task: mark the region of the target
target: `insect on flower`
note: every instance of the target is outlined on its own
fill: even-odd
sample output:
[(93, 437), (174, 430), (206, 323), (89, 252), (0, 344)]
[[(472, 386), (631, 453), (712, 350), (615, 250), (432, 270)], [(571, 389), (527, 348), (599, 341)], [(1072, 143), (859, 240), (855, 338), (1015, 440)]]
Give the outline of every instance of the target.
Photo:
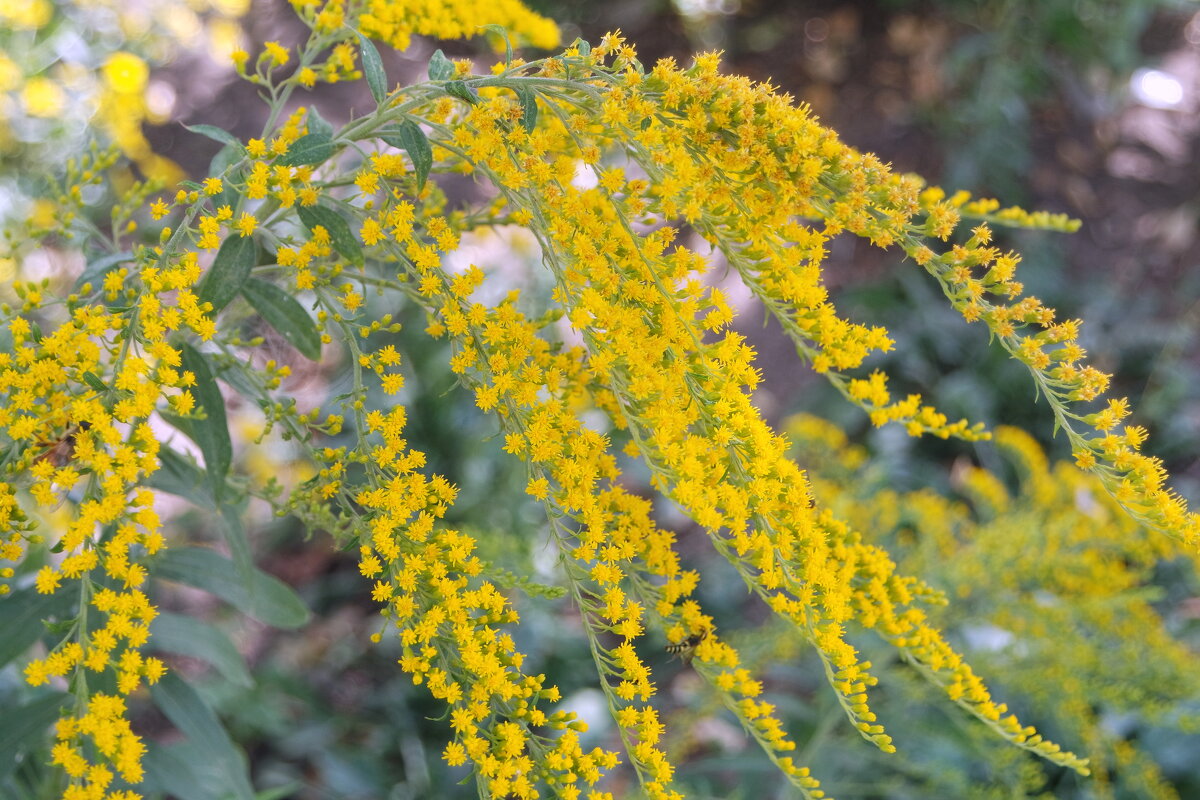
[(45, 452), (38, 456), (36, 461), (47, 461), (56, 468), (61, 468), (71, 461), (74, 455), (76, 440), (79, 433), (90, 428), (90, 423), (85, 421), (69, 426), (60, 437), (54, 440), (39, 441), (36, 446), (46, 448)]
[(694, 654), (696, 647), (710, 635), (711, 629), (706, 628), (698, 633), (692, 635), (683, 641), (676, 643), (668, 644), (665, 649), (667, 653), (673, 656), (678, 656), (686, 663), (690, 661)]

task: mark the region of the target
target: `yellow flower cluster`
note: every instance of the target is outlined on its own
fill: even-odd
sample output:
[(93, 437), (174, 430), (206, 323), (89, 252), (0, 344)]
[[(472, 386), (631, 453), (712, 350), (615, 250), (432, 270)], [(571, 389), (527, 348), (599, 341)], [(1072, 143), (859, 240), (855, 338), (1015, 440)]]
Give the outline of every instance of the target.
[(89, 740), (92, 747), (113, 765), (122, 780), (134, 784), (139, 783), (144, 775), (140, 761), (146, 749), (140, 738), (131, 729), (127, 719), (124, 698), (97, 692), (88, 700), (86, 714), (60, 719), (56, 729), (56, 743), (52, 749), (51, 762), (60, 767), (73, 782), (62, 795), (63, 800), (86, 800), (97, 797), (107, 800), (137, 800), (141, 796), (131, 790), (109, 790), (116, 775), (103, 764), (90, 764), (83, 752), (82, 741)]
[(858, 529), (873, 531), (876, 540), (891, 542), (902, 566), (946, 587), (955, 600), (937, 614), (945, 626), (961, 630), (986, 626), (1019, 647), (983, 648), (972, 656), (989, 672), (1004, 675), (1009, 691), (1029, 699), (1086, 748), (1098, 794), (1128, 793), (1164, 799), (1177, 797), (1149, 754), (1104, 722), (1114, 714), (1141, 715), (1157, 724), (1187, 729), (1188, 719), (1178, 714), (1179, 704), (1199, 690), (1190, 651), (1172, 633), (1146, 589), (1163, 560), (1197, 558), (1174, 541), (1138, 526), (1104, 491), (1101, 481), (1066, 463), (1052, 465), (1029, 434), (1007, 426), (996, 429), (995, 442), (1021, 476), (1015, 492), (994, 473), (970, 466), (960, 473), (960, 488), (970, 501), (970, 507), (925, 490), (904, 494), (884, 489), (869, 490), (862, 474), (863, 454), (847, 445), (844, 434), (831, 424), (808, 416), (788, 421), (801, 458), (813, 466), (814, 492)]
[[(484, 566), (474, 554), (475, 540), (459, 532), (441, 528), (439, 523), (457, 490), (439, 476), (423, 477), (424, 454), (409, 449), (403, 436), (406, 414), (402, 405), (385, 412), (373, 411), (366, 416), (366, 429), (383, 440), (369, 452), (370, 466), (381, 474), (375, 488), (361, 491), (354, 499), (366, 510), (359, 565), (363, 575), (375, 581), (373, 598), (384, 605), (384, 615), (397, 626), (404, 652), (399, 665), (436, 698), (447, 703), (455, 739), (445, 750), (446, 761), (453, 766), (472, 761), (491, 796), (535, 798), (539, 781), (553, 784), (563, 797), (577, 796), (577, 784), (594, 785), (604, 770), (616, 764), (617, 754), (597, 748), (585, 754), (576, 733), (587, 728), (566, 712), (547, 713), (538, 706), (560, 699), (557, 688), (546, 685), (545, 675), (527, 676), (520, 671), (524, 658), (501, 626), (518, 622), (518, 615), (493, 583), (479, 578)], [(608, 795), (592, 793), (597, 800)]]
[[(784, 455), (788, 443), (769, 429), (750, 400), (759, 379), (751, 349), (739, 335), (723, 330), (730, 318), (727, 304), (715, 289), (701, 290), (705, 259), (674, 242), (675, 230), (652, 213), (666, 203), (686, 216), (691, 205), (716, 239), (738, 225), (737, 240), (767, 241), (775, 228), (762, 220), (776, 208), (764, 194), (760, 206), (744, 207), (754, 200), (753, 188), (706, 190), (704, 174), (739, 174), (729, 162), (707, 173), (691, 171), (712, 147), (713, 160), (726, 156), (724, 139), (708, 133), (707, 115), (680, 115), (684, 146), (661, 153), (646, 141), (669, 143), (676, 133), (669, 129), (653, 138), (654, 122), (628, 148), (645, 148), (646, 169), (682, 173), (678, 196), (656, 200), (658, 185), (605, 172), (595, 188), (579, 190), (563, 162), (540, 159), (538, 152), (560, 153), (576, 144), (581, 161), (589, 161), (586, 135), (599, 127), (581, 115), (563, 118), (531, 135), (507, 123), (512, 113), (506, 97), (475, 105), (453, 133), (453, 143), (530, 215), (558, 284), (554, 297), (588, 344), (590, 375), (616, 400), (606, 404), (617, 427), (630, 429), (633, 449), (654, 469), (656, 486), (701, 525), (750, 586), (818, 648), (848, 715), (863, 734), (885, 750), (895, 749), (867, 705), (866, 689), (875, 681), (845, 638), (847, 621), (876, 630), (920, 664), (948, 695), (1014, 742), (1085, 772), (1085, 763), (1042, 738), (993, 701), (981, 682), (912, 603), (931, 594), (917, 580), (897, 576), (888, 555), (810, 504), (803, 472)], [(882, 220), (849, 210), (883, 202), (906, 190), (914, 211), (917, 197), (911, 183), (890, 187), (881, 168), (860, 157), (867, 174), (852, 172), (847, 184), (861, 183), (863, 198), (828, 203), (827, 227), (846, 227), (877, 239), (901, 235), (905, 217)], [(722, 83), (713, 65), (696, 68), (694, 83), (667, 63), (653, 73), (676, 103), (711, 102)], [(839, 367), (858, 366), (873, 341), (863, 328), (843, 324), (844, 336), (822, 339), (817, 326), (806, 329)], [(845, 170), (853, 153), (819, 131), (803, 111), (792, 109), (791, 120), (814, 127), (811, 145)], [(759, 139), (787, 130), (789, 117), (781, 111), (753, 135)], [(770, 107), (771, 96), (759, 93), (744, 100), (747, 115)], [(637, 116), (639, 99), (626, 90), (614, 107)], [(720, 122), (750, 136), (750, 123)], [(643, 84), (637, 72), (627, 69), (622, 82)], [(944, 427), (945, 420), (929, 412), (909, 424), (929, 419)], [(712, 210), (737, 205), (723, 221)], [(660, 226), (639, 235), (634, 222)], [(815, 214), (811, 185), (807, 197), (805, 210)], [(798, 160), (805, 154), (793, 147), (786, 152)], [(944, 435), (969, 431), (963, 423)], [(607, 105), (600, 114), (619, 114)]]
[[(518, 0), (351, 0), (345, 3), (347, 16), (357, 20), (362, 32), (399, 50), (407, 49), (413, 35), (422, 35), (445, 39), (458, 39), (481, 35), (486, 25), (499, 25), (517, 40), (542, 49), (553, 48), (559, 44), (559, 29), (553, 21), (534, 12)], [(342, 0), (331, 0), (328, 6), (342, 7)]]
[[(133, 260), (140, 271), (136, 280), (125, 267), (110, 269), (98, 285), (86, 281), (61, 307), (44, 302), (38, 286), (17, 286), (25, 301), (19, 314), (7, 306), (0, 309), (13, 346), (0, 354), (0, 433), (15, 445), (0, 481), (0, 528), (6, 540), (1, 555), (9, 562), (21, 561), (30, 546), (51, 547), (57, 555), (37, 572), (35, 586), (40, 594), (78, 593), (77, 614), (65, 635), (49, 653), (26, 664), (25, 678), (32, 687), (62, 680), (86, 688), (86, 673), (111, 673), (117, 695), (81, 693), (81, 704), (59, 721), (54, 758), (71, 779), (63, 798), (130, 798), (136, 795), (108, 788), (113, 778), (110, 764), (126, 783), (140, 783), (143, 746), (126, 721), (124, 698), (164, 674), (163, 662), (140, 654), (156, 612), (144, 592), (147, 573), (144, 561), (165, 546), (153, 491), (145, 484), (159, 466), (160, 441), (148, 420), (166, 399), (177, 414), (192, 411), (194, 376), (181, 368), (181, 351), (167, 339), (186, 328), (207, 339), (214, 329), (193, 288), (202, 274), (195, 253), (178, 254), (162, 248), (143, 248)], [(47, 541), (38, 529), (68, 500), (68, 511), (58, 519), (55, 538)], [(57, 319), (58, 325), (45, 335), (34, 327)]]
[[(1131, 411), (1127, 399), (1109, 399), (1101, 410), (1089, 412), (1079, 406), (1104, 399), (1110, 376), (1083, 362), (1086, 352), (1078, 342), (1079, 320), (1057, 321), (1055, 312), (1031, 296), (1023, 296), (1024, 286), (1014, 278), (1020, 255), (991, 246), (992, 233), (986, 221), (1000, 224), (1027, 224), (1065, 230), (1073, 227), (1064, 219), (1052, 217), (1025, 217), (1010, 209), (993, 213), (994, 205), (986, 200), (968, 204), (964, 192), (945, 200), (943, 191), (933, 188), (922, 191), (919, 199), (927, 222), (914, 226), (901, 242), (906, 252), (939, 281), (948, 299), (968, 322), (982, 321), (1011, 356), (1028, 367), (1042, 396), (1049, 401), (1059, 427), (1068, 435), (1078, 466), (1099, 476), (1106, 489), (1133, 517), (1192, 546), (1200, 545), (1200, 515), (1189, 511), (1186, 501), (1166, 485), (1167, 476), (1160, 460), (1139, 452), (1148, 432), (1140, 426), (1122, 424)], [(916, 235), (921, 232), (949, 239), (959, 219), (960, 206), (985, 221), (972, 229), (970, 238), (938, 256)]]

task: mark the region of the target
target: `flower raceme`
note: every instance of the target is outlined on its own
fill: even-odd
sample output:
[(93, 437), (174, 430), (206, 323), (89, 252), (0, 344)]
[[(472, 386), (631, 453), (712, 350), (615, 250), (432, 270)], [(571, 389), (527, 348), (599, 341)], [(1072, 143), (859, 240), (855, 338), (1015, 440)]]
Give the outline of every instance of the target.
[[(234, 54), (241, 75), (264, 88), (272, 101), (267, 129), (246, 143), (210, 130), (225, 146), (220, 173), (150, 202), (147, 216), (167, 222), (156, 241), (108, 242), (114, 253), (61, 302), (36, 285), (19, 285), (23, 305), (3, 309), (12, 344), (0, 357), (6, 395), (0, 420), (9, 443), (2, 500), (6, 560), (18, 564), (43, 550), (37, 521), (66, 496), (71, 519), (35, 579), (35, 592), (58, 596), (63, 581), (77, 582), (80, 600), (70, 632), (25, 668), (30, 685), (65, 681), (80, 700), (58, 723), (54, 761), (70, 778), (66, 797), (135, 797), (134, 789), (111, 789), (114, 768), (128, 786), (139, 783), (141, 743), (128, 724), (124, 700), (163, 675), (162, 661), (140, 654), (155, 610), (141, 589), (163, 543), (154, 492), (187, 493), (157, 470), (194, 471), (208, 498), (235, 509), (248, 491), (359, 552), (359, 568), (402, 648), (400, 667), (448, 708), (447, 765), (470, 765), (483, 797), (610, 797), (611, 773), (626, 761), (648, 797), (681, 798), (651, 668), (637, 646), (651, 630), (689, 652), (693, 668), (804, 797), (825, 797), (752, 669), (695, 596), (704, 575), (685, 568), (674, 533), (656, 521), (653, 502), (630, 489), (630, 463), (641, 462), (655, 492), (682, 509), (757, 598), (816, 652), (843, 713), (858, 732), (885, 753), (898, 749), (871, 708), (872, 666), (853, 643), (858, 631), (873, 631), (951, 700), (1012, 744), (1086, 775), (1088, 762), (1052, 743), (998, 702), (933, 621), (946, 597), (916, 576), (905, 575), (873, 535), (815, 501), (808, 476), (751, 401), (761, 378), (727, 297), (709, 281), (714, 268), (730, 267), (793, 341), (799, 356), (879, 425), (898, 422), (910, 433), (977, 441), (990, 436), (978, 423), (951, 421), (916, 395), (893, 399), (883, 372), (860, 373), (869, 356), (894, 346), (886, 331), (840, 317), (824, 284), (822, 265), (830, 239), (844, 233), (901, 249), (938, 281), (952, 305), (1027, 366), (1077, 455), (1132, 517), (1195, 548), (1198, 519), (1167, 487), (1160, 463), (1138, 452), (1145, 431), (1121, 426), (1129, 405), (1116, 399), (1094, 413), (1108, 378), (1085, 363), (1075, 322), (1060, 322), (1015, 279), (1019, 256), (991, 246), (992, 225), (1072, 230), (1071, 220), (946, 194), (846, 146), (807, 109), (771, 86), (720, 73), (713, 53), (684, 68), (667, 59), (647, 71), (618, 33), (530, 63), (508, 56), (487, 76), (436, 53), (426, 82), (390, 89), (371, 37), (404, 48), (412, 35), (462, 36), (495, 22), (537, 45), (555, 45), (552, 25), (517, 4), (328, 2), (294, 4), (313, 34), (295, 53), (272, 41), (256, 61)], [(621, 746), (584, 748), (585, 721), (549, 706), (561, 698), (549, 675), (529, 673), (509, 631), (519, 616), (469, 533), (445, 522), (458, 491), (405, 438), (402, 353), (373, 339), (396, 328), (390, 316), (373, 318), (372, 292), (394, 298), (427, 315), (426, 333), (451, 345), (450, 371), (502, 428), (504, 451), (524, 466), (527, 494), (543, 504), (566, 590), (576, 605)], [(254, 401), (319, 470), (285, 496), (278, 486), (249, 491), (230, 479), (231, 451), (218, 377)], [(237, 335), (251, 308), (309, 360), (336, 341), (354, 376), (336, 414), (303, 413), (277, 395), (288, 368), (250, 360), (262, 342)], [(541, 301), (475, 266), (455, 271), (446, 265), (464, 237), (502, 226), (524, 227), (537, 241), (549, 284)], [(358, 76), (358, 64), (379, 107), (337, 129), (308, 108), (282, 114), (295, 90)], [(466, 173), (493, 191), (478, 207), (453, 208), (436, 175)], [(203, 471), (154, 433), (160, 422), (188, 435), (204, 459)], [(221, 511), (241, 578), (254, 574), (235, 515)], [(64, 192), (57, 235), (66, 235), (82, 200)], [(87, 690), (87, 672), (115, 674), (117, 694)], [(350, 445), (321, 444), (347, 427)]]

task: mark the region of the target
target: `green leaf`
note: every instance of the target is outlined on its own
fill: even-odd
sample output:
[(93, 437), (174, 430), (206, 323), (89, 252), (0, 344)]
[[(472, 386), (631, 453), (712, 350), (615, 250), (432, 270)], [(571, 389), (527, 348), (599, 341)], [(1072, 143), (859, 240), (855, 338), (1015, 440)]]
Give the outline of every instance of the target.
[(227, 237), (221, 245), (211, 266), (198, 288), (198, 298), (201, 303), (212, 302), (214, 314), (224, 308), (238, 293), (254, 265), (256, 253), (256, 248), (252, 237), (244, 237), (235, 233)]
[(0, 617), (4, 620), (0, 628), (0, 667), (7, 664), (22, 654), (47, 631), (43, 620), (68, 614), (71, 610), (71, 598), (68, 591), (47, 595), (37, 593), (34, 588), (14, 591), (0, 600)]
[(197, 407), (203, 411), (207, 418), (191, 420), (190, 431), (185, 430), (199, 447), (204, 457), (210, 488), (214, 498), (220, 499), (232, 458), (232, 448), (226, 419), (225, 402), (205, 356), (189, 344), (182, 345), (182, 368), (193, 373), (196, 382), (190, 389), (196, 401)]
[(232, 797), (238, 800), (254, 800), (254, 791), (249, 779), (246, 757), (235, 745), (213, 711), (195, 689), (173, 673), (169, 673), (150, 689), (155, 704), (187, 739), (196, 756), (195, 763), (204, 767), (201, 772), (216, 773), (225, 791), (216, 797)]
[(104, 275), (122, 263), (135, 261), (134, 253), (128, 251), (105, 256), (89, 264), (79, 276), (75, 282), (72, 292), (78, 292), (85, 283), (92, 283), (94, 288)]
[(576, 47), (580, 55), (586, 56), (590, 54), (591, 50), (591, 45), (585, 40), (581, 38), (577, 38), (572, 46)]
[(505, 66), (507, 68), (511, 65), (513, 58), (513, 50), (507, 29), (500, 25), (496, 24), (488, 24), (481, 27), (486, 31), (494, 34), (502, 38), (505, 44), (506, 51)]
[(151, 624), (149, 646), (151, 650), (178, 654), (202, 660), (216, 668), (227, 681), (241, 687), (252, 687), (254, 683), (244, 659), (225, 633), (213, 626), (192, 617), (160, 611)]
[(228, 205), (232, 208), (237, 208), (239, 195), (229, 178), (237, 178), (235, 175), (225, 176), (226, 171), (241, 160), (245, 154), (243, 148), (239, 145), (227, 145), (218, 151), (210, 163), (209, 175), (213, 177), (226, 177), (222, 191), (213, 198), (214, 203), (217, 207)]
[(65, 693), (53, 692), (16, 707), (6, 707), (4, 711), (4, 723), (0, 728), (0, 781), (4, 780), (18, 765), (18, 755), (22, 752), (29, 752), (41, 746), (49, 728), (59, 716), (60, 709), (71, 702), (71, 697)]
[[(205, 474), (191, 459), (169, 447), (164, 447), (159, 450), (159, 468), (146, 479), (146, 483), (150, 488), (178, 496), (201, 508), (212, 507), (212, 495), (205, 487)], [(164, 418), (191, 438), (192, 433), (178, 423), (191, 423), (190, 419), (164, 414)]]
[(357, 238), (353, 234), (349, 224), (341, 214), (322, 205), (298, 206), (297, 211), (302, 223), (311, 233), (318, 225), (324, 228), (329, 235), (333, 248), (356, 265), (362, 265), (364, 259), (362, 250)]
[(536, 126), (538, 111), (537, 101), (535, 92), (528, 87), (522, 86), (515, 90), (522, 109), (522, 114), (520, 122), (523, 128), (528, 132), (532, 132)]
[(90, 371), (85, 371), (82, 377), (89, 387), (98, 392), (105, 393), (110, 391), (110, 387), (100, 378)]
[(334, 131), (333, 125), (322, 117), (318, 110), (315, 106), (309, 106), (306, 116), (306, 121), (308, 132), (313, 133), (322, 134), (332, 139)]
[(447, 82), (444, 87), (445, 91), (450, 95), (473, 105), (479, 101), (479, 97), (476, 91), (461, 80), (452, 80)]
[(138, 788), (138, 793), (145, 797), (169, 797), (173, 800), (226, 800), (230, 794), (223, 775), (205, 763), (204, 753), (190, 742), (185, 741), (164, 745), (148, 740), (142, 762), (144, 777)]
[(383, 104), (387, 97), (387, 79), (382, 60), (378, 51), (370, 40), (361, 33), (357, 33), (360, 45), (360, 52), (365, 77), (372, 94), (377, 104)]
[(308, 359), (318, 361), (321, 355), (321, 336), (309, 313), (290, 295), (274, 284), (251, 277), (243, 286), (242, 293), (250, 304), (267, 322)]
[(167, 550), (152, 562), (152, 573), (155, 578), (180, 582), (208, 592), (264, 623), (281, 628), (296, 628), (306, 623), (310, 613), (298, 595), (284, 583), (255, 567), (250, 585), (243, 584), (237, 577), (238, 571), (233, 562), (211, 549), (199, 547), (178, 547)]
[(244, 151), (240, 145), (227, 145), (218, 151), (210, 163), (209, 175), (213, 177), (219, 177), (231, 166), (241, 160), (244, 156)]
[(397, 127), (381, 132), (380, 136), (384, 142), (392, 146), (405, 150), (412, 161), (418, 184), (418, 190), (423, 188), (433, 164), (433, 154), (431, 146), (426, 136), (418, 124), (411, 120), (405, 120)]
[(436, 81), (447, 80), (454, 76), (455, 70), (454, 64), (446, 57), (441, 49), (437, 49), (432, 56), (429, 63), (428, 74), (430, 79)]
[(218, 370), (218, 377), (222, 382), (247, 399), (258, 404), (263, 398), (263, 389), (247, 375), (247, 365), (227, 362)]
[(298, 139), (289, 146), (287, 153), (278, 159), (275, 163), (284, 166), (319, 165), (332, 156), (334, 151), (334, 146), (330, 135), (310, 132)]
[(240, 148), (244, 146), (237, 138), (230, 133), (216, 126), (206, 124), (188, 125), (184, 124), (183, 127), (192, 132), (206, 137), (223, 144), (228, 145), (233, 145)]

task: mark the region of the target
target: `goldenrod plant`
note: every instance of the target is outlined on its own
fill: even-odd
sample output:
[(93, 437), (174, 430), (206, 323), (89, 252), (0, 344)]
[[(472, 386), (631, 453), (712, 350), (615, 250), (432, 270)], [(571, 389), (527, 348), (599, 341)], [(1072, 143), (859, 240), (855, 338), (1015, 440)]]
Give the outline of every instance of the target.
[[(219, 173), (164, 193), (145, 182), (126, 190), (102, 219), (86, 200), (104, 193), (119, 156), (100, 147), (69, 163), (49, 195), (54, 213), (8, 239), (18, 265), (70, 253), (83, 269), (15, 283), (3, 313), (0, 512), (5, 620), (0, 653), (20, 666), (33, 697), (12, 714), (15, 742), (49, 737), (55, 797), (130, 800), (146, 792), (193, 797), (287, 796), (256, 789), (243, 757), (201, 695), (149, 651), (158, 632), (180, 652), (218, 662), (229, 647), (210, 626), (174, 615), (163, 625), (149, 587), (161, 579), (203, 588), (270, 625), (297, 628), (309, 615), (298, 595), (255, 565), (243, 520), (253, 500), (354, 552), (402, 671), (444, 707), (444, 764), (485, 798), (685, 796), (654, 672), (667, 655), (682, 659), (800, 796), (822, 799), (820, 767), (797, 759), (797, 742), (764, 690), (765, 661), (750, 661), (697, 595), (708, 576), (687, 567), (662, 509), (680, 510), (776, 622), (773, 636), (807, 648), (844, 725), (897, 764), (923, 742), (894, 739), (872, 705), (880, 675), (901, 660), (973, 731), (1107, 786), (1106, 744), (1082, 667), (1033, 659), (979, 673), (953, 644), (956, 604), (983, 608), (1029, 652), (1037, 650), (1058, 610), (1037, 616), (1041, 593), (1062, 597), (1076, 636), (1119, 639), (1144, 630), (1172, 676), (1186, 683), (1181, 653), (1145, 603), (1125, 598), (1158, 557), (1196, 551), (1198, 519), (1169, 487), (1161, 462), (1140, 452), (1147, 431), (1127, 423), (1129, 403), (1105, 396), (1109, 377), (1087, 363), (1075, 320), (1062, 321), (1021, 287), (1018, 254), (992, 246), (995, 226), (1074, 230), (1071, 219), (944, 192), (845, 145), (805, 107), (771, 86), (721, 72), (717, 53), (645, 67), (619, 32), (526, 61), (512, 45), (558, 46), (554, 24), (514, 2), (292, 0), (311, 35), (294, 49), (272, 41), (232, 59), (270, 107), (262, 134), (245, 142), (212, 125), (191, 128), (223, 144)], [(867, 358), (894, 346), (886, 330), (839, 317), (825, 286), (823, 265), (830, 239), (843, 234), (894, 250), (938, 283), (950, 304), (1024, 366), (1077, 467), (1050, 473), (1020, 433), (1002, 432), (1036, 474), (1018, 496), (980, 472), (965, 483), (1023, 535), (969, 533), (949, 501), (916, 496), (830, 492), (751, 402), (761, 376), (715, 273), (734, 273), (794, 343), (798, 357), (880, 425), (974, 444), (992, 436), (979, 422), (949, 419), (915, 395), (897, 399)], [(493, 440), (545, 513), (525, 536), (553, 547), (557, 587), (518, 577), (486, 560), (488, 531), (449, 524), (458, 487), (428, 468), (429, 455), (409, 445), (406, 354), (385, 340), (397, 328), (398, 309), (422, 315), (425, 335), (448, 345), (450, 371), (495, 426)], [(572, 600), (615, 731), (603, 741), (588, 736), (588, 720), (562, 704), (558, 677), (529, 669), (518, 640), (517, 594), (544, 600), (559, 590)], [(434, 52), (425, 81), (393, 86), (375, 42), (403, 49), (414, 35), (454, 38), (483, 33), (502, 55), (488, 75)], [(523, 293), (505, 264), (456, 261), (465, 241), (517, 233), (532, 238), (543, 273)], [(337, 128), (297, 99), (315, 84), (365, 80), (375, 107)], [(162, 519), (169, 494), (210, 512), (225, 541), (220, 549), (177, 542)], [(347, 384), (320, 409), (303, 407), (288, 387), (292, 364), (349, 365)], [(292, 444), (311, 471), (295, 482), (235, 467), (279, 438)], [(130, 711), (146, 694), (205, 759), (148, 740)], [(985, 566), (1020, 548), (1071, 547), (1059, 567), (998, 574)], [(987, 686), (1025, 680), (1030, 713), (1054, 721), (1059, 743), (1020, 719)], [(267, 424), (254, 441), (231, 437), (228, 410), (235, 396), (260, 408)], [(909, 513), (925, 549), (911, 558), (883, 519)], [(1170, 693), (1119, 698), (1161, 712)], [(467, 197), (448, 192), (453, 176), (468, 176), (479, 188)], [(867, 646), (888, 655), (881, 671), (863, 653)], [(646, 474), (654, 496), (638, 493), (632, 474)], [(278, 357), (280, 338), (295, 351), (290, 364)], [(1081, 485), (1102, 514), (1079, 506)]]

